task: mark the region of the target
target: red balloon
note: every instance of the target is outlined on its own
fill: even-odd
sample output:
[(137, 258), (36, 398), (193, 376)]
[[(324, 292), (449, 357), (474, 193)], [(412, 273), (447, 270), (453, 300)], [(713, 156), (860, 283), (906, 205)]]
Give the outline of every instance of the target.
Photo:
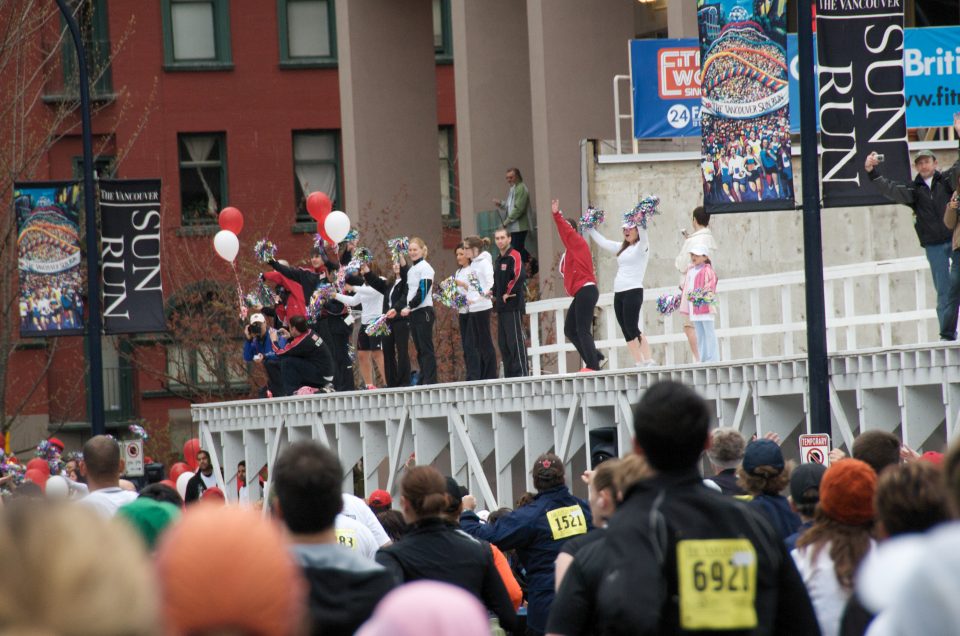
[(225, 207), (220, 213), (218, 217), (218, 222), (221, 229), (230, 231), (237, 235), (239, 235), (243, 227), (244, 222), (242, 213), (235, 207)]
[(48, 467), (46, 471), (35, 469), (30, 469), (26, 471), (24, 478), (38, 485), (43, 489), (50, 476)]
[(324, 221), (318, 221), (317, 226), (317, 232), (323, 240), (325, 244), (330, 245), (337, 245), (327, 234), (324, 225)]
[(327, 194), (323, 192), (313, 192), (307, 196), (306, 205), (308, 212), (315, 220), (322, 224), (326, 216), (332, 209), (332, 202)]
[(176, 486), (175, 482), (170, 480), (171, 479), (165, 479), (158, 482), (157, 483), (161, 484), (170, 488), (175, 491), (176, 491)]
[(190, 439), (184, 444), (183, 449), (184, 460), (189, 467), (191, 471), (196, 472), (198, 465), (197, 454), (201, 449), (199, 440), (195, 438)]
[(169, 474), (169, 481), (173, 484), (172, 488), (176, 489), (176, 483), (178, 478), (185, 472), (190, 472), (190, 468), (189, 465), (183, 462), (177, 462), (170, 467)]
[(36, 470), (45, 471), (49, 477), (50, 470), (48, 461), (38, 457), (28, 460), (27, 466), (27, 470)]

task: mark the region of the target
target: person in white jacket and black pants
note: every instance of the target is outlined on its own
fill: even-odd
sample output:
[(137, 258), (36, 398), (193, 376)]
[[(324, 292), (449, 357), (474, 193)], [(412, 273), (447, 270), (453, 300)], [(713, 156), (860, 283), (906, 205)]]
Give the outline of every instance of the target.
[(643, 301), (643, 281), (649, 258), (649, 241), (647, 230), (639, 226), (636, 219), (628, 212), (622, 226), (623, 242), (618, 242), (607, 238), (594, 228), (590, 228), (585, 231), (601, 249), (616, 255), (618, 268), (614, 281), (614, 311), (629, 351), (637, 366), (650, 366), (654, 364), (652, 359), (648, 342), (641, 332), (639, 324), (640, 314)]
[(356, 351), (362, 379), (367, 389), (376, 389), (373, 368), (374, 364), (381, 378), (385, 379), (382, 337), (367, 335), (366, 328), (381, 316), (384, 297), (382, 292), (366, 283), (364, 276), (369, 273), (379, 277), (379, 268), (374, 262), (369, 265), (363, 265), (359, 274), (348, 275), (345, 280), (344, 292), (352, 292), (352, 295), (341, 293), (336, 294), (336, 299), (350, 307), (361, 306), (361, 324), (358, 333)]
[(407, 273), (407, 306), (401, 312), (401, 316), (409, 317), (412, 336), (417, 353), (419, 369), (418, 385), (428, 385), (437, 383), (436, 363), (433, 340), (433, 332), (435, 317), (431, 292), (434, 280), (435, 272), (426, 260), (428, 250), (423, 240), (417, 236), (409, 240), (409, 256), (412, 262), (411, 266)]
[[(469, 327), (469, 305), (457, 308), (457, 315), (466, 374), (466, 380), (470, 381), (478, 379), (476, 371), (479, 366), (477, 350)], [(469, 300), (470, 278), (473, 273), (471, 266), (471, 260), (468, 254), (468, 249), (461, 243), (455, 250), (457, 269), (453, 276), (458, 287)]]
[(487, 249), (491, 243), (489, 239), (471, 235), (463, 240), (463, 245), (470, 260), (470, 269), (475, 276), (480, 289), (468, 285), (467, 291), (468, 305), (468, 332), (471, 344), (475, 352), (475, 369), (470, 369), (468, 364), (467, 380), (483, 380), (498, 378), (496, 353), (491, 333), (491, 317), (493, 306), (491, 298), (493, 285), (493, 266), (491, 256)]

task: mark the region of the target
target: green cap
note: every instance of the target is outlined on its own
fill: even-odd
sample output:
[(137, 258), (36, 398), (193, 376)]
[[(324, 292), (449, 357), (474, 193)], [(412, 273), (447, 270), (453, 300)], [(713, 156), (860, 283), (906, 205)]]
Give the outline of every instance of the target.
[(144, 540), (149, 550), (153, 550), (160, 536), (164, 530), (180, 517), (180, 511), (171, 503), (158, 501), (145, 497), (140, 497), (132, 502), (119, 508), (117, 516), (127, 520)]
[(931, 150), (925, 149), (919, 152), (914, 159), (914, 164), (921, 159), (926, 157), (936, 161), (936, 156)]

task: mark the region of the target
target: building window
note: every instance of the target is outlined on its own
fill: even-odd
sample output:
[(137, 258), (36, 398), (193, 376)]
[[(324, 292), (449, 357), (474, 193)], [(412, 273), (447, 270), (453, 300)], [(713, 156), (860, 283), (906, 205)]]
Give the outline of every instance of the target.
[(226, 146), (224, 133), (204, 133), (178, 135), (180, 188), (182, 221), (183, 225), (215, 224), (219, 210), (225, 205), (227, 200), (226, 165)]
[[(81, 33), (85, 52), (88, 77), (90, 85), (90, 94), (93, 99), (113, 97), (111, 71), (110, 67), (111, 49), (108, 28), (108, 16), (106, 0), (73, 0), (70, 4)], [(63, 36), (62, 53), (62, 67), (64, 75), (64, 94), (72, 96), (78, 95), (79, 73), (77, 66), (76, 50), (65, 21), (62, 21)]]
[(336, 64), (337, 53), (336, 46), (334, 0), (278, 0), (278, 17), (281, 66), (311, 66)]
[(232, 68), (232, 57), (230, 40), (229, 7), (229, 0), (162, 0), (162, 11), (164, 39), (164, 55), (165, 67), (169, 70), (219, 70)]
[(325, 192), (333, 203), (334, 209), (339, 209), (343, 206), (340, 197), (340, 143), (338, 131), (293, 131), (293, 156), (295, 176), (294, 190), (297, 208), (296, 220), (309, 222), (311, 218), (306, 209), (306, 198), (311, 192), (320, 191)]
[[(94, 159), (94, 179), (113, 179), (116, 175), (116, 158), (113, 156), (96, 156)], [(74, 156), (72, 159), (72, 170), (73, 178), (79, 180), (83, 179), (83, 156)]]
[(439, 158), (440, 192), (440, 201), (441, 215), (445, 224), (454, 222), (457, 218), (455, 181), (456, 160), (454, 150), (455, 145), (454, 138), (454, 126), (440, 126), (438, 136)]
[(444, 62), (448, 62), (452, 61), (453, 54), (451, 30), (450, 0), (433, 0), (433, 29), (435, 54), (437, 61)]

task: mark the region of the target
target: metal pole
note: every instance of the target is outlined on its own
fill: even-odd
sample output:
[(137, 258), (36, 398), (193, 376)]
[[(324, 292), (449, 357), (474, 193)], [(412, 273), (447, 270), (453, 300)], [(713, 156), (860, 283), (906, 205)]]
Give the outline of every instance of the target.
[(82, 134), (84, 208), (85, 215), (87, 262), (87, 305), (88, 309), (87, 332), (87, 342), (89, 370), (90, 412), (92, 435), (101, 435), (105, 433), (103, 366), (101, 343), (102, 320), (101, 313), (98, 231), (93, 177), (94, 161), (92, 146), (91, 120), (88, 73), (85, 53), (79, 26), (65, 0), (55, 0), (71, 34), (77, 57)]
[(815, 0), (801, 1), (798, 8), (798, 50), (799, 56), (802, 195), (806, 309), (807, 313), (808, 383), (811, 432), (829, 434), (831, 429), (824, 292), (819, 180), (815, 72), (813, 38), (813, 8)]

